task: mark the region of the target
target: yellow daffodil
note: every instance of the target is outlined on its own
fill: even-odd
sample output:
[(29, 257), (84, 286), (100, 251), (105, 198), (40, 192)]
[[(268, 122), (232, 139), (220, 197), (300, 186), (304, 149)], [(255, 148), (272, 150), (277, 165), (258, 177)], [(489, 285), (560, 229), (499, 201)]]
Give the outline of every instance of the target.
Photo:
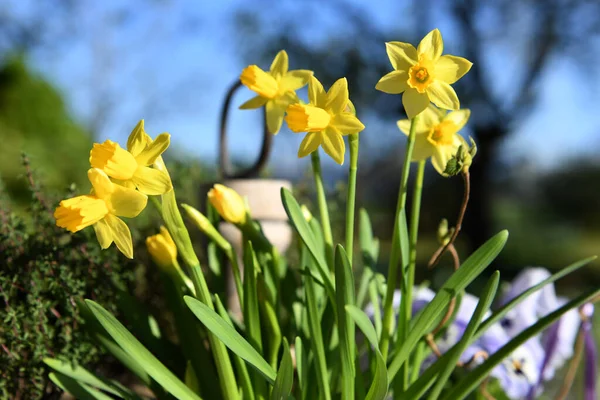
[(285, 119), (290, 129), (294, 132), (308, 132), (300, 146), (298, 157), (303, 157), (315, 151), (319, 146), (340, 165), (344, 163), (345, 145), (343, 135), (360, 133), (365, 127), (354, 113), (354, 107), (349, 98), (347, 80), (343, 77), (334, 83), (327, 93), (322, 85), (315, 77), (311, 76), (309, 82), (309, 104), (295, 104), (288, 107)]
[(396, 42), (386, 42), (387, 53), (394, 70), (380, 79), (376, 86), (378, 90), (391, 94), (398, 94), (403, 93), (402, 101), (409, 119), (411, 119), (426, 109), (430, 102), (441, 108), (451, 110), (458, 110), (460, 106), (459, 100), (454, 90), (450, 85), (458, 80), (470, 70), (472, 63), (464, 58), (448, 55), (442, 55), (443, 49), (443, 41), (439, 30), (435, 29), (425, 36), (416, 49), (410, 43)]
[(240, 195), (235, 190), (220, 184), (215, 184), (213, 188), (208, 193), (208, 199), (222, 217), (224, 219), (228, 222), (235, 224), (243, 224), (246, 220), (246, 209), (244, 201)]
[(270, 133), (277, 134), (281, 127), (285, 111), (288, 106), (299, 101), (295, 91), (306, 85), (313, 72), (308, 70), (288, 70), (288, 54), (283, 50), (277, 54), (271, 65), (270, 70), (267, 72), (255, 65), (251, 65), (244, 69), (240, 77), (241, 82), (251, 90), (259, 94), (241, 105), (239, 109), (254, 109), (266, 106), (267, 127)]
[(131, 234), (129, 228), (119, 217), (134, 218), (145, 208), (147, 201), (147, 196), (133, 189), (114, 184), (102, 170), (93, 168), (88, 171), (88, 177), (93, 187), (91, 195), (83, 195), (61, 201), (54, 214), (57, 226), (64, 228), (72, 232), (76, 232), (93, 224), (101, 249), (106, 249), (114, 242), (120, 251), (129, 258), (133, 258), (133, 250)]
[[(462, 136), (458, 134), (467, 122), (470, 116), (470, 110), (466, 109), (459, 110), (446, 113), (446, 111), (438, 109), (431, 105), (420, 115), (417, 121), (414, 149), (412, 155), (412, 161), (420, 161), (431, 157), (432, 164), (439, 173), (445, 176), (444, 171), (449, 160), (457, 153), (458, 149), (461, 145), (468, 149), (468, 145)], [(398, 127), (404, 134), (408, 135), (410, 130), (411, 121), (407, 119), (398, 121)]]
[(143, 119), (133, 130), (128, 141), (128, 150), (121, 148), (119, 144), (109, 140), (101, 144), (95, 143), (90, 153), (90, 160), (91, 166), (102, 170), (110, 177), (127, 187), (135, 187), (143, 193), (149, 195), (161, 195), (172, 189), (171, 180), (165, 172), (150, 167), (170, 145), (170, 134), (162, 133), (153, 141), (144, 133)]
[(146, 245), (151, 256), (155, 263), (162, 268), (167, 271), (178, 264), (177, 261), (177, 248), (167, 229), (163, 225), (160, 229), (160, 233), (146, 238)]

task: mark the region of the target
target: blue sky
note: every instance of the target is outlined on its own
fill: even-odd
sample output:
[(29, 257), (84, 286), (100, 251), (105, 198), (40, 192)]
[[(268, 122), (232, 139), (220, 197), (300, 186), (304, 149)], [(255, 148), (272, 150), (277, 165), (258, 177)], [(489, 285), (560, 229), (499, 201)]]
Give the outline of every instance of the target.
[[(132, 1), (129, 6), (135, 13), (113, 15), (122, 3), (114, 1), (78, 3), (74, 24), (79, 35), (49, 49), (41, 49), (32, 55), (33, 64), (37, 71), (53, 80), (64, 93), (76, 118), (89, 124), (101, 98), (110, 99), (110, 112), (103, 121), (98, 136), (101, 140), (109, 138), (124, 143), (128, 134), (139, 119), (145, 118), (147, 131), (154, 135), (164, 131), (171, 132), (173, 147), (209, 162), (215, 162), (217, 151), (217, 128), (222, 99), (228, 87), (238, 76), (246, 61), (238, 55), (243, 39), (236, 36), (233, 22), (234, 10), (251, 3), (233, 1), (156, 1), (149, 7), (143, 1)], [(595, 155), (600, 149), (600, 116), (592, 87), (598, 87), (598, 76), (581, 79), (581, 74), (567, 61), (555, 56), (545, 73), (538, 106), (502, 147), (507, 161), (529, 158), (541, 169), (554, 167), (558, 161), (584, 155)], [(253, 158), (258, 153), (260, 132), (259, 112), (235, 110), (231, 118), (231, 151), (237, 158)], [(514, 80), (509, 72), (519, 66), (511, 64), (511, 53), (520, 51), (518, 47), (497, 47), (487, 58), (486, 72), (494, 82), (494, 90), (509, 92)], [(272, 161), (279, 168), (306, 167), (308, 160), (296, 161), (295, 154), (302, 137), (284, 130), (276, 139)], [(391, 26), (403, 23), (402, 9), (391, 5), (392, 1), (380, 1), (372, 9), (364, 8), (378, 25)], [(394, 132), (393, 122), (371, 121), (366, 115), (367, 129), (360, 135), (378, 135), (381, 129)], [(368, 147), (373, 150), (387, 148), (390, 140), (395, 140), (393, 134), (381, 139), (370, 139)], [(440, 16), (438, 24), (448, 42), (447, 49), (452, 47), (452, 28)], [(252, 95), (245, 89), (233, 100), (235, 108)], [(106, 18), (121, 18), (127, 21), (117, 29), (111, 28)], [(25, 16), (35, 2), (29, 1), (18, 2)], [(340, 29), (333, 24), (322, 31), (327, 38), (327, 29)], [(301, 69), (301, 60), (290, 60)]]

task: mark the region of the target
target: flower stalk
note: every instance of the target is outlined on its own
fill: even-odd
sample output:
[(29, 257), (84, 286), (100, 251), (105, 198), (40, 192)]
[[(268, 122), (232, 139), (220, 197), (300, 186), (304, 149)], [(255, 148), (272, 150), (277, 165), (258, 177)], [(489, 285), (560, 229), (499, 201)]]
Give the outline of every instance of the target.
[(348, 135), (350, 148), (350, 162), (347, 193), (346, 216), (346, 233), (345, 242), (347, 255), (351, 266), (353, 259), (354, 226), (355, 216), (356, 185), (357, 177), (357, 171), (359, 147), (359, 138), (358, 134)]
[(330, 270), (333, 270), (333, 259), (334, 255), (333, 250), (333, 239), (329, 215), (321, 168), (320, 157), (318, 151), (313, 151), (311, 155), (312, 166), (320, 215), (322, 225), (324, 241), (325, 243), (326, 259)]

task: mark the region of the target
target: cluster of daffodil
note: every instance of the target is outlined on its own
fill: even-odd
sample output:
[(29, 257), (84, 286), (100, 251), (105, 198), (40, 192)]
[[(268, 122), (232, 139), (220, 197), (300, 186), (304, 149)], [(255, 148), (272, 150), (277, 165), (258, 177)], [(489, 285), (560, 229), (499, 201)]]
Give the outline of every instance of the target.
[(145, 131), (143, 119), (134, 128), (127, 141), (127, 151), (117, 143), (107, 139), (103, 144), (94, 144), (89, 157), (91, 167), (88, 171), (88, 177), (92, 186), (91, 194), (79, 196), (61, 201), (54, 214), (57, 226), (65, 228), (71, 232), (76, 232), (92, 225), (101, 247), (105, 250), (114, 242), (119, 250), (128, 258), (133, 258), (133, 249), (131, 233), (126, 223), (118, 217), (133, 218), (138, 216), (147, 205), (148, 195), (161, 195), (173, 189), (170, 178), (166, 171), (151, 167), (158, 161), (162, 164), (161, 155), (170, 145), (170, 134), (162, 133), (153, 141)]

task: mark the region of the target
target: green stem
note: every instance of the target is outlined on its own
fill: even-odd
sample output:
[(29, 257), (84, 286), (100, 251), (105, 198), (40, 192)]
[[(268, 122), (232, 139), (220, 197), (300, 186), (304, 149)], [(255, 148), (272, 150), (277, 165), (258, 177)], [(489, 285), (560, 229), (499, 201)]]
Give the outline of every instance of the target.
[[(425, 164), (425, 160), (421, 160), (418, 164), (417, 174), (416, 174), (414, 187), (409, 236), (409, 261), (404, 295), (401, 302), (401, 306), (402, 310), (400, 314), (403, 319), (398, 322), (406, 328), (402, 330), (403, 336), (401, 340), (405, 339), (408, 333), (408, 328), (412, 315), (412, 296), (416, 264), (418, 233), (422, 191), (424, 176)], [(407, 390), (409, 383), (409, 358), (404, 365), (403, 385), (403, 389)]]
[(346, 214), (346, 235), (345, 239), (347, 256), (352, 266), (353, 254), (354, 230), (355, 210), (356, 185), (357, 177), (357, 171), (359, 147), (359, 138), (358, 134), (349, 135), (350, 159), (350, 165), (348, 179)]
[(333, 270), (333, 260), (334, 256), (333, 249), (333, 240), (329, 215), (323, 181), (319, 154), (317, 150), (311, 153), (312, 168), (314, 177), (318, 203), (320, 214), (326, 250), (326, 258), (331, 271)]
[(384, 358), (387, 359), (389, 347), (390, 329), (394, 314), (392, 301), (397, 282), (398, 266), (400, 259), (400, 216), (404, 211), (406, 203), (407, 191), (407, 183), (410, 170), (410, 164), (415, 140), (417, 115), (411, 121), (411, 125), (407, 143), (402, 171), (399, 193), (394, 222), (393, 236), (389, 263), (388, 268), (387, 288), (384, 303), (384, 316), (382, 326), (382, 332), (380, 342), (380, 349)]
[(227, 256), (231, 264), (232, 271), (234, 280), (234, 282), (239, 300), (240, 310), (244, 310), (243, 299), (243, 288), (240, 270), (236, 252), (234, 251), (233, 247), (230, 247), (228, 253), (227, 251)]

